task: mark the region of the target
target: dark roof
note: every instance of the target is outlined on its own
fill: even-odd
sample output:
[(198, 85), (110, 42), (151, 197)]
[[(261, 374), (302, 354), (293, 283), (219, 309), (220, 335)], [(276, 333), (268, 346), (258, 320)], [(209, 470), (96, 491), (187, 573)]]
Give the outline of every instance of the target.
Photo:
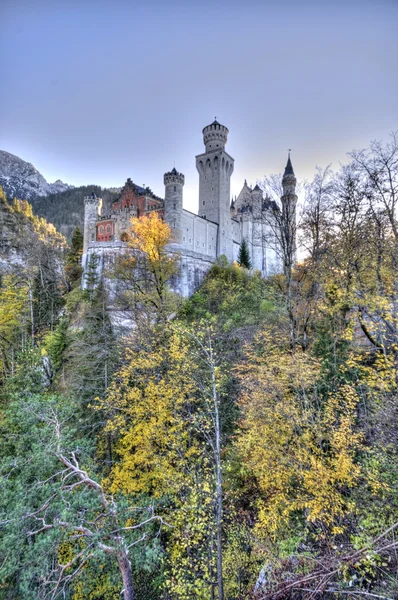
[(284, 176), (289, 175), (294, 175), (294, 171), (292, 165), (290, 157), (290, 153), (289, 152), (288, 160), (285, 168), (284, 175)]
[(252, 191), (261, 191), (261, 189), (257, 183), (256, 185)]
[(216, 119), (210, 124), (215, 125), (220, 125), (220, 124)]
[(262, 211), (271, 209), (272, 211), (277, 212), (279, 211), (279, 208), (277, 204), (274, 200), (272, 200), (269, 198), (265, 198), (262, 204)]

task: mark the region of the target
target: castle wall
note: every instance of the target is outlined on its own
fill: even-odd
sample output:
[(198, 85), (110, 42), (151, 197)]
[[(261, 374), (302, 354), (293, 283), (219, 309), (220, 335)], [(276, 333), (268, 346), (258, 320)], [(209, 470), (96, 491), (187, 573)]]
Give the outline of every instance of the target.
[(215, 261), (217, 254), (217, 247), (218, 225), (183, 209), (182, 216), (182, 246), (184, 250), (204, 255)]

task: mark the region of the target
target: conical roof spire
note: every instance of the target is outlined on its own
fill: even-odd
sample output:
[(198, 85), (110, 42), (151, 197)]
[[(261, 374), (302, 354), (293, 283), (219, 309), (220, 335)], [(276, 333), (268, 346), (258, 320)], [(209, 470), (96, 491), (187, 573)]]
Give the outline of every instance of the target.
[(294, 175), (294, 172), (290, 156), (290, 149), (288, 155), (288, 160), (285, 168), (284, 175), (285, 176), (290, 175)]

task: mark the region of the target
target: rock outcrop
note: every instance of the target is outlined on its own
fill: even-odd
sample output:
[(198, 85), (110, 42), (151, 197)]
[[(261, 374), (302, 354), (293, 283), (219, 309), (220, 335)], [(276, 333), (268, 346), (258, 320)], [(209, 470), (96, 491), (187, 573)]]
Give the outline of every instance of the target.
[(0, 150), (0, 185), (9, 199), (15, 197), (28, 200), (41, 196), (47, 196), (48, 194), (61, 192), (74, 187), (58, 180), (53, 183), (48, 183), (38, 170), (31, 164), (8, 152)]

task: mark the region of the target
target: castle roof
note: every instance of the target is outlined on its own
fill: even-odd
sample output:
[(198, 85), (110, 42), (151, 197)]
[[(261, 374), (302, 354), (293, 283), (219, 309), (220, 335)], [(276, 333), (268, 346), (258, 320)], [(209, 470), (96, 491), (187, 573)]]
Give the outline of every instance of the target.
[(290, 157), (290, 153), (289, 151), (288, 160), (285, 168), (284, 175), (284, 176), (291, 175), (295, 175), (294, 172), (292, 165), (292, 163)]
[(261, 189), (257, 183), (256, 185), (252, 191), (261, 191)]

